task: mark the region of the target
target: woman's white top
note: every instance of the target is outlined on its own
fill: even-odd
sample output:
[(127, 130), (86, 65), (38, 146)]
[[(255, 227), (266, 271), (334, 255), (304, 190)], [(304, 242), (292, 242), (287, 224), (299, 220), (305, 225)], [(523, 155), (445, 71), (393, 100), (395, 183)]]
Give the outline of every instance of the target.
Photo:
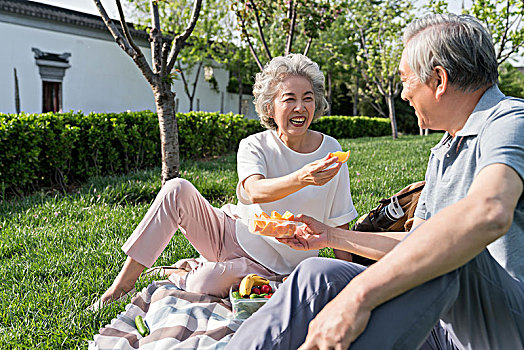
[(244, 190), (242, 183), (247, 177), (256, 174), (261, 174), (267, 179), (280, 177), (294, 172), (307, 164), (325, 157), (330, 152), (340, 151), (341, 147), (337, 140), (324, 134), (322, 143), (313, 153), (299, 153), (287, 147), (279, 138), (276, 131), (268, 130), (250, 136), (240, 141), (237, 157), (237, 166), (239, 181), (237, 188), (237, 195), (239, 202), (236, 207), (231, 208), (234, 214), (240, 218), (236, 222), (236, 236), (241, 247), (254, 259), (269, 269), (280, 274), (288, 274), (303, 260), (309, 257), (318, 256), (318, 250), (304, 251), (295, 250), (271, 237), (256, 235), (248, 232), (247, 219), (252, 218), (263, 211), (269, 214), (274, 210), (282, 214), (287, 210), (296, 215), (301, 213), (312, 217), (330, 226), (334, 227), (346, 224), (358, 216), (352, 201), (350, 190), (349, 174), (347, 164), (343, 164), (337, 175), (327, 183), (322, 186), (316, 186), (310, 185), (277, 201), (257, 204), (251, 203)]

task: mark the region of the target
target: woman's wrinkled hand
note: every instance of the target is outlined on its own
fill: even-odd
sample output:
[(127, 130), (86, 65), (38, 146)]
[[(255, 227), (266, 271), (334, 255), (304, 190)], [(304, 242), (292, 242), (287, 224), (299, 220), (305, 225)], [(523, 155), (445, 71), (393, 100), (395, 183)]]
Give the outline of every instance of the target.
[(337, 174), (341, 167), (343, 163), (338, 162), (338, 158), (334, 157), (330, 159), (328, 154), (327, 156), (321, 159), (308, 164), (307, 164), (298, 171), (298, 178), (300, 183), (305, 186), (309, 185), (320, 186), (324, 185), (332, 179)]
[(329, 231), (330, 227), (306, 215), (300, 214), (295, 217), (295, 221), (302, 222), (305, 224), (296, 229), (295, 234), (292, 238), (277, 238), (277, 240), (296, 250), (316, 250), (324, 248), (328, 246)]

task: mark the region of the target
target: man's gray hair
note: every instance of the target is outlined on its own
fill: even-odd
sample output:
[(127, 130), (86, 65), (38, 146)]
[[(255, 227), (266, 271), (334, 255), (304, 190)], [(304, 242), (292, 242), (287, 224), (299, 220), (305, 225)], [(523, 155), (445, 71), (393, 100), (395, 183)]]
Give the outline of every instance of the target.
[(310, 81), (313, 89), (315, 104), (314, 120), (323, 115), (328, 110), (328, 102), (324, 96), (325, 86), (325, 79), (323, 74), (320, 70), (318, 64), (314, 62), (306, 56), (299, 54), (288, 54), (290, 55), (276, 57), (271, 60), (264, 68), (262, 72), (256, 74), (253, 90), (255, 109), (261, 120), (261, 124), (269, 129), (276, 129), (277, 125), (272, 118), (274, 111), (274, 100), (281, 87), (283, 80), (290, 76), (299, 76), (304, 77)]
[(436, 66), (441, 66), (447, 71), (450, 84), (466, 91), (474, 91), (481, 88), (497, 84), (498, 78), (498, 65), (495, 51), (490, 33), (475, 17), (468, 15), (442, 14), (432, 14), (416, 20), (408, 25), (403, 38), (409, 66), (422, 83), (426, 83), (432, 74), (433, 70)]

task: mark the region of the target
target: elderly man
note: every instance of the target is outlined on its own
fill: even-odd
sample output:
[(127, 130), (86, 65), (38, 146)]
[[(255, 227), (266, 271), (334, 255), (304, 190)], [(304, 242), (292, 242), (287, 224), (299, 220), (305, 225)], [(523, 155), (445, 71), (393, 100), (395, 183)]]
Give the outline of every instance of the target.
[(377, 263), (366, 269), (359, 265), (333, 259), (313, 258), (301, 263), (270, 301), (241, 326), (228, 345), (229, 349), (347, 349), (416, 349), (424, 345), (435, 325), (442, 326), (454, 347), (466, 349), (524, 349), (524, 101), (504, 96), (497, 87), (497, 61), (490, 34), (473, 16), (428, 15), (410, 24), (404, 35), (405, 47), (399, 67), (403, 87), (402, 98), (414, 106), (420, 127), (445, 131), (444, 137), (431, 151), (426, 177), (426, 185), (419, 200), (414, 227), (410, 233), (362, 233), (331, 228), (304, 216), (305, 228), (293, 239), (283, 242), (297, 249), (315, 249), (328, 246), (376, 259)]

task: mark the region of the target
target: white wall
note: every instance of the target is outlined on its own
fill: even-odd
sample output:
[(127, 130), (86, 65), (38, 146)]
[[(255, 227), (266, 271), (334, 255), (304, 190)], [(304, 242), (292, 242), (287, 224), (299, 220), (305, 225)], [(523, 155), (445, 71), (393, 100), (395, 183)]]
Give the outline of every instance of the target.
[[(81, 110), (85, 112), (118, 112), (126, 110), (135, 110), (154, 109), (153, 95), (148, 84), (129, 57), (114, 42), (68, 34), (54, 31), (0, 22), (0, 45), (4, 52), (0, 56), (0, 113), (15, 113), (13, 68), (17, 69), (19, 84), (21, 110), (30, 113), (40, 113), (42, 109), (42, 84), (37, 65), (31, 48), (35, 47), (42, 51), (56, 53), (71, 52), (69, 60), (71, 67), (66, 70), (62, 84), (63, 110)], [(144, 54), (149, 55), (149, 50), (145, 49)]]
[[(32, 49), (33, 47), (45, 52), (60, 54), (66, 52), (72, 53), (69, 59), (70, 68), (66, 69), (62, 85), (62, 111), (105, 112), (121, 112), (127, 110), (137, 111), (149, 109), (155, 111), (153, 94), (149, 85), (130, 57), (112, 40), (97, 38), (101, 32), (92, 37), (76, 34), (65, 33), (67, 26), (61, 26), (61, 30), (52, 30), (26, 25), (20, 25), (0, 21), (0, 46), (2, 50), (0, 57), (0, 113), (15, 113), (15, 96), (13, 67), (17, 69), (19, 84), (21, 110), (28, 113), (42, 113), (42, 82)], [(211, 84), (205, 80), (204, 69), (201, 69), (193, 109), (213, 112), (238, 113), (238, 94), (228, 94), (226, 90), (230, 73), (220, 68), (214, 68), (214, 76), (218, 84), (218, 91), (214, 90)], [(189, 112), (189, 99), (184, 91), (182, 80), (175, 80), (174, 89), (177, 94), (179, 112)], [(244, 99), (249, 99), (247, 116), (256, 117), (252, 103), (252, 96), (244, 95)], [(145, 57), (150, 61), (150, 47), (142, 47)], [(189, 75), (188, 80), (192, 85), (196, 72), (196, 68)]]

